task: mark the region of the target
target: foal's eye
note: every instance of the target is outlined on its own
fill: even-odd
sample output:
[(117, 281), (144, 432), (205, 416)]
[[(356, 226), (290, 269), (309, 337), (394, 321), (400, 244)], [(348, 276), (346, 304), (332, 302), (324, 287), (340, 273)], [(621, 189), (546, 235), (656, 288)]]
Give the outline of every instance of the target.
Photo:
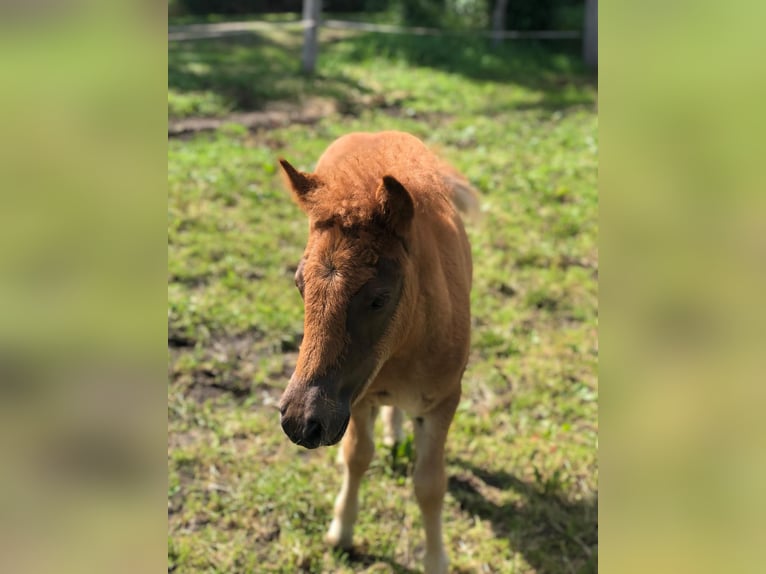
[(388, 300), (388, 294), (379, 294), (371, 301), (370, 306), (373, 309), (379, 309), (383, 308)]

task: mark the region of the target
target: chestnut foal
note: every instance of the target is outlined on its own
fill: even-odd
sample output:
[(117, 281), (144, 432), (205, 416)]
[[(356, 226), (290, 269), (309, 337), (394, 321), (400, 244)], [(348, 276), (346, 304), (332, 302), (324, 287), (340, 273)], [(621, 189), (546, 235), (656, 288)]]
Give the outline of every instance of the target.
[(455, 205), (462, 209), (476, 204), (475, 191), (460, 174), (436, 157), (416, 137), (400, 132), (352, 133), (335, 141), (322, 155), (313, 174), (299, 172), (286, 161), (280, 160), (290, 190), (310, 221), (308, 242), (294, 278), (305, 304), (304, 336), (296, 368), (280, 401), (281, 425), (292, 442), (310, 449), (343, 441), (344, 478), (326, 540), (334, 546), (350, 547), (357, 513), (360, 481), (374, 454), (373, 427), (379, 408), (383, 407), (387, 443), (400, 439), (402, 411), (414, 418), (416, 460), (413, 481), (425, 528), (425, 573), (446, 573), (449, 564), (442, 540), (441, 514), (446, 485), (444, 445), (460, 397), (461, 379), (469, 354), (472, 263), (469, 243)]

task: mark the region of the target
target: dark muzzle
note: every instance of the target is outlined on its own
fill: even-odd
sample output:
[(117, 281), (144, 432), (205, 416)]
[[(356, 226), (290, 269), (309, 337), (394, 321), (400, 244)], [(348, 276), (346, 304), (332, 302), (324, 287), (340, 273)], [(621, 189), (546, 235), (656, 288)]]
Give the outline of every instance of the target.
[(350, 417), (350, 406), (346, 403), (327, 400), (321, 396), (316, 387), (294, 393), (292, 383), (285, 392), (280, 403), (281, 425), (286, 435), (297, 445), (312, 449), (322, 446), (334, 445), (342, 439), (348, 425)]

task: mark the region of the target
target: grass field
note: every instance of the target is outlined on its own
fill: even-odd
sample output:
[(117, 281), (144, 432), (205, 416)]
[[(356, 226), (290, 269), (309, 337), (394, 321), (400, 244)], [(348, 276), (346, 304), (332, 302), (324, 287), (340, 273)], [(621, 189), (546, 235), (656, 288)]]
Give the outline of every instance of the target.
[[(392, 453), (380, 442), (364, 485), (354, 553), (330, 552), (322, 542), (342, 476), (335, 462), (337, 447), (307, 451), (292, 444), (281, 431), (276, 403), (295, 362), (302, 331), (302, 303), (292, 279), (306, 239), (306, 221), (282, 187), (275, 158), (285, 156), (298, 168), (311, 169), (324, 148), (336, 137), (355, 130), (401, 129), (415, 134), (436, 148), (482, 191), (482, 215), (467, 225), (475, 258), (472, 355), (463, 382), (463, 397), (447, 443), (449, 484), (444, 513), (445, 535), (453, 569), (458, 572), (596, 572), (597, 553), (597, 321), (597, 124), (594, 81), (582, 73), (568, 45), (558, 53), (516, 44), (494, 52), (482, 43), (335, 34), (323, 36), (319, 76), (312, 80), (298, 75), (299, 38), (293, 31), (169, 44), (169, 111), (170, 121), (197, 116), (221, 117), (220, 129), (169, 139), (169, 196), (168, 569), (177, 572), (418, 572), (422, 560), (423, 534), (410, 480), (412, 454), (408, 444)], [(227, 114), (285, 106), (300, 110), (317, 102), (328, 104), (331, 112), (318, 120), (278, 122), (252, 130), (227, 122)]]

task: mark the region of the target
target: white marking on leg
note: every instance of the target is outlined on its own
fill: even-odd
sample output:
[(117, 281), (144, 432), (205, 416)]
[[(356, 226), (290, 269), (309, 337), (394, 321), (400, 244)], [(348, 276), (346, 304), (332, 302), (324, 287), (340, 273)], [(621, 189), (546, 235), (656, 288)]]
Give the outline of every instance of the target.
[(442, 528), (442, 507), (447, 484), (445, 468), (444, 449), (447, 433), (459, 399), (459, 393), (447, 400), (435, 410), (415, 420), (415, 440), (416, 460), (413, 481), (416, 496), (422, 515), (426, 541), (426, 550), (424, 560), (424, 569), (426, 574), (447, 574), (449, 564), (443, 541)]
[(370, 407), (364, 407), (355, 410), (342, 443), (342, 449), (344, 464), (343, 484), (334, 504), (334, 517), (327, 532), (326, 541), (331, 545), (343, 548), (349, 548), (352, 544), (354, 524), (358, 514), (358, 494), (361, 480), (371, 461), (374, 453), (373, 431), (376, 412)]
[(348, 549), (352, 546), (353, 533), (353, 529), (358, 513), (358, 490), (361, 477), (353, 477), (345, 468), (342, 487), (336, 499), (334, 507), (334, 517), (331, 523), (326, 536), (327, 542), (334, 546)]
[(385, 445), (390, 447), (394, 445), (402, 442), (404, 438), (402, 426), (403, 422), (403, 414), (400, 408), (389, 406), (384, 406), (381, 410), (381, 414), (384, 426), (384, 436), (383, 441)]
[(448, 570), (448, 561), (443, 542), (442, 527), (442, 511), (443, 499), (446, 488), (446, 480), (443, 457), (443, 445), (438, 445), (438, 440), (431, 436), (422, 428), (426, 423), (415, 424), (416, 449), (416, 464), (413, 479), (416, 497), (421, 511), (425, 533), (426, 545), (424, 561), (424, 569), (427, 574), (446, 574)]

